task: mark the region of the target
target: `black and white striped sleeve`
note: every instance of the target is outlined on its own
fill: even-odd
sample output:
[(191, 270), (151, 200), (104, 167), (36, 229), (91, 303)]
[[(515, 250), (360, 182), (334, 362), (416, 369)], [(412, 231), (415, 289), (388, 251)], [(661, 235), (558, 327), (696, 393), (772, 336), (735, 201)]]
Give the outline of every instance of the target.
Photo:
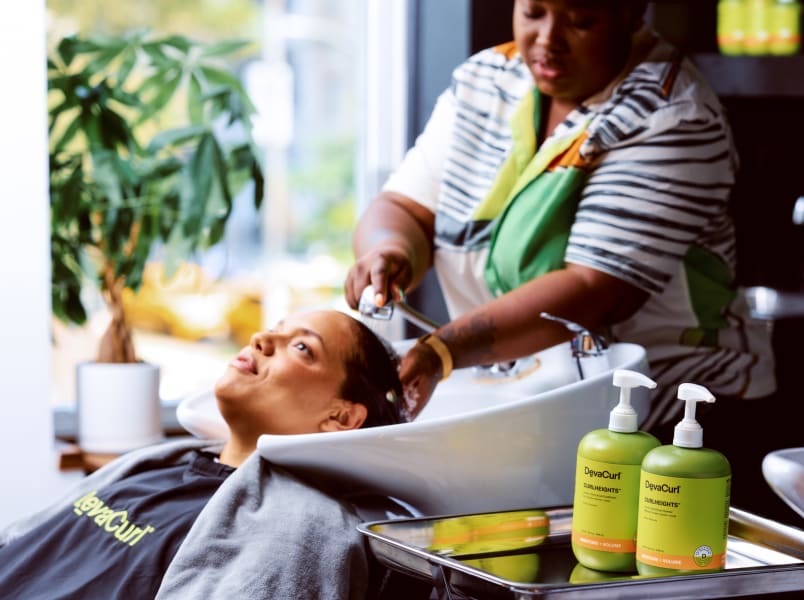
[(734, 181), (734, 163), (730, 135), (722, 118), (708, 118), (680, 119), (669, 106), (666, 115), (672, 122), (653, 115), (650, 129), (659, 130), (655, 135), (641, 130), (635, 137), (638, 141), (626, 141), (607, 151), (589, 177), (580, 202), (566, 252), (566, 262), (583, 265), (611, 274), (653, 294), (661, 293), (670, 279), (678, 272), (680, 263), (691, 245), (718, 239), (718, 229), (731, 227), (730, 221), (725, 216), (728, 197)]

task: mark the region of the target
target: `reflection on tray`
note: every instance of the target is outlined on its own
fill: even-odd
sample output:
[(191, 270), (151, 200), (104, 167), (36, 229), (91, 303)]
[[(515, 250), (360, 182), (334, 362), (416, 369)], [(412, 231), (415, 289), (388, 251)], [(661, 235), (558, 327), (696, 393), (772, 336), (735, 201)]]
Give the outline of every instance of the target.
[(675, 594), (682, 588), (700, 592), (699, 597), (724, 597), (722, 587), (727, 579), (732, 590), (759, 585), (770, 591), (804, 590), (804, 532), (732, 508), (725, 572), (689, 575), (649, 576), (634, 574), (597, 572), (579, 565), (572, 552), (570, 540), (572, 508), (553, 508), (387, 521), (362, 524), (359, 528), (369, 539), (369, 543), (380, 561), (390, 567), (430, 581), (439, 573), (449, 587), (468, 593), (473, 597), (560, 597), (563, 592), (588, 590), (593, 597), (600, 597), (601, 586), (616, 586), (620, 598), (664, 597)]
[(575, 584), (607, 581), (640, 579), (647, 577), (635, 573), (633, 574), (606, 572), (598, 571), (584, 566), (577, 563), (570, 573), (568, 579), (569, 583)]
[(442, 556), (450, 556), (464, 564), (513, 581), (538, 581), (540, 569), (540, 556), (533, 550), (544, 541), (549, 533), (549, 519), (546, 513), (540, 510), (517, 511), (448, 517), (432, 521), (432, 541), (427, 549)]
[(546, 513), (540, 510), (525, 510), (508, 512), (467, 515), (441, 518), (432, 520), (432, 540), (427, 549), (446, 556), (463, 556), (515, 551), (533, 547), (541, 544), (549, 533), (549, 520)]

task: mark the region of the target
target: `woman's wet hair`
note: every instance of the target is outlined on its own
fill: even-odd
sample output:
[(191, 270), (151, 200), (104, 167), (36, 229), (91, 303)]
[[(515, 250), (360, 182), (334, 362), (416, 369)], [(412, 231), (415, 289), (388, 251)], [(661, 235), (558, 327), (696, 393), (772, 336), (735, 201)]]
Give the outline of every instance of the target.
[(342, 397), (350, 401), (359, 403), (367, 407), (367, 416), (362, 428), (406, 422), (404, 410), (403, 391), (398, 372), (400, 359), (391, 345), (377, 335), (363, 323), (356, 319), (352, 319), (356, 338), (353, 351), (345, 358), (346, 378), (341, 390)]

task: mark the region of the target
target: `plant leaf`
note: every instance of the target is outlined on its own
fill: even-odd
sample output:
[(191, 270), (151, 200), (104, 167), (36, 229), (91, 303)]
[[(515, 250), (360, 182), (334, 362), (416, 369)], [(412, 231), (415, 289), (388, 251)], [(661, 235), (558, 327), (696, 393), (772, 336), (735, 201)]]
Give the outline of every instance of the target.
[(57, 47), (56, 52), (64, 65), (69, 66), (72, 62), (76, 54), (76, 48), (78, 41), (75, 36), (67, 36), (60, 41)]
[(137, 62), (137, 54), (135, 49), (127, 49), (123, 56), (121, 64), (117, 74), (117, 80), (118, 86), (124, 85)]
[(226, 224), (232, 209), (232, 197), (227, 176), (228, 170), (222, 151), (215, 138), (211, 136), (214, 143), (213, 150), (213, 156), (214, 176), (207, 205), (206, 216), (204, 227), (206, 238), (204, 242), (206, 247), (212, 246), (220, 241), (224, 233)]
[(54, 133), (50, 136), (54, 139), (51, 152), (54, 154), (60, 153), (64, 148), (64, 147), (72, 141), (81, 129), (81, 122), (77, 119), (73, 119), (69, 124), (60, 137), (56, 137)]
[(194, 126), (176, 128), (163, 131), (157, 134), (151, 141), (146, 148), (146, 152), (150, 153), (154, 153), (167, 147), (181, 145), (210, 131), (207, 125), (196, 125)]
[(150, 90), (154, 90), (154, 94), (147, 104), (147, 109), (143, 111), (141, 115), (137, 120), (138, 124), (151, 119), (153, 115), (164, 109), (174, 97), (182, 81), (181, 72), (174, 69), (161, 70), (143, 83), (138, 92), (143, 97), (147, 95)]
[(206, 80), (211, 84), (219, 86), (225, 92), (235, 91), (239, 94), (246, 95), (245, 89), (239, 79), (230, 72), (223, 69), (207, 65), (202, 65), (198, 68), (203, 74)]
[(154, 41), (153, 44), (160, 46), (169, 46), (178, 50), (185, 55), (189, 52), (192, 47), (196, 45), (194, 41), (186, 37), (180, 35), (174, 34)]
[(246, 40), (227, 40), (207, 45), (202, 48), (201, 55), (205, 57), (221, 56), (233, 53), (247, 47), (253, 43)]
[(215, 141), (213, 136), (209, 133), (202, 136), (195, 151), (189, 160), (180, 192), (180, 210), (183, 216), (181, 230), (184, 235), (189, 238), (196, 238), (201, 232), (213, 182), (215, 155)]
[(202, 85), (194, 71), (189, 77), (188, 86), (188, 92), (187, 109), (191, 124), (197, 125), (201, 123), (203, 119), (203, 106)]

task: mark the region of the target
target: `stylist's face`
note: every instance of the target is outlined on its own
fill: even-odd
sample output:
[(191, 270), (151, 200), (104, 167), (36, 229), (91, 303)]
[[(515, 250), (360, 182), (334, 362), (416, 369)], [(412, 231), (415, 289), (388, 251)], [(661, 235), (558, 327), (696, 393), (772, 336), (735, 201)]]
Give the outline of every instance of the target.
[(346, 375), (345, 358), (355, 343), (355, 333), (349, 316), (335, 311), (317, 311), (292, 316), (282, 321), (273, 329), (253, 335), (250, 342), (229, 365), (215, 387), (215, 392), (221, 412), (232, 430), (243, 436), (252, 437), (264, 433), (306, 433), (328, 430), (344, 418), (344, 411), (352, 404), (338, 397)]
[(516, 42), (521, 55), (531, 72), (539, 90), (557, 100), (577, 105), (590, 96), (606, 87), (624, 66), (630, 47), (632, 35), (641, 21), (631, 11), (620, 7), (618, 2), (603, 2), (592, 0), (515, 0), (513, 26)]

